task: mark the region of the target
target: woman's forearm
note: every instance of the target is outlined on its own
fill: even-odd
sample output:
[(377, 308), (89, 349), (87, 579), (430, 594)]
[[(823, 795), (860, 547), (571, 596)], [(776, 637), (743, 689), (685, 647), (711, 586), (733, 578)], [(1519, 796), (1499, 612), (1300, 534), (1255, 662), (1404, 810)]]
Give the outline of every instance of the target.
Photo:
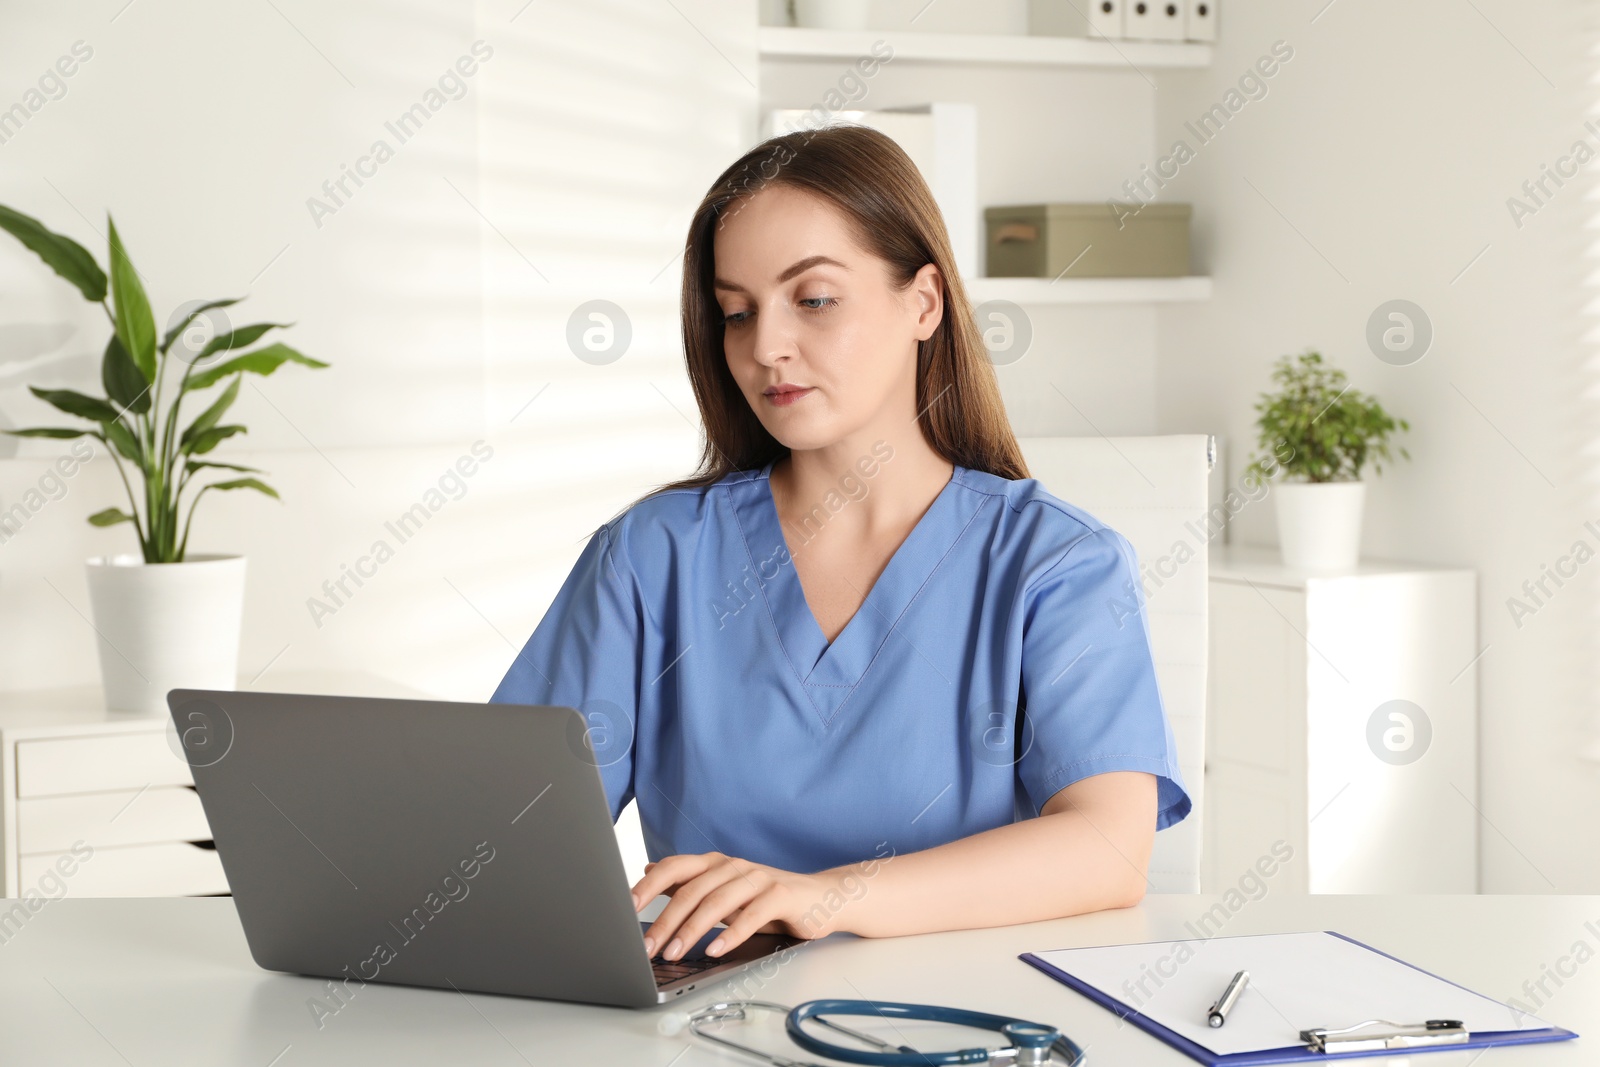
[(1150, 775), (1108, 774), (1076, 783), (1059, 802), (1054, 798), (1040, 817), (999, 827), (928, 849), (835, 868), (824, 873), (838, 889), (827, 930), (876, 937), (1025, 923), (1138, 903), (1145, 891), (1156, 793)]

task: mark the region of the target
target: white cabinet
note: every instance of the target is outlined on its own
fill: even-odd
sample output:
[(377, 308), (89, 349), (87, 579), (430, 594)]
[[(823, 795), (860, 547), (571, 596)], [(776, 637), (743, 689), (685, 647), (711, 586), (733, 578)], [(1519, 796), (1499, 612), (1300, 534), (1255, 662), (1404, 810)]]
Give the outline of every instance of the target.
[(6, 898), (34, 890), (45, 896), (132, 896), (216, 894), (229, 890), (187, 763), (168, 742), (166, 718), (107, 712), (97, 685), (71, 689), (0, 694), (0, 857)]
[(1277, 550), (1234, 546), (1210, 550), (1210, 653), (1203, 892), (1252, 891), (1258, 883), (1295, 893), (1474, 893), (1477, 883), (1477, 676), (1476, 575), (1469, 570), (1367, 561), (1346, 572), (1314, 573), (1284, 568)]
[[(40, 691), (0, 691), (0, 896), (15, 898), (32, 889), (46, 896), (174, 896), (228, 893), (228, 884), (187, 763), (172, 734), (169, 717), (106, 711), (98, 684)], [(420, 698), (437, 696), (360, 671), (309, 671), (296, 674), (275, 672), (270, 685), (253, 685), (241, 677), (240, 687), (294, 692)], [(0, 942), (8, 931), (0, 914)]]

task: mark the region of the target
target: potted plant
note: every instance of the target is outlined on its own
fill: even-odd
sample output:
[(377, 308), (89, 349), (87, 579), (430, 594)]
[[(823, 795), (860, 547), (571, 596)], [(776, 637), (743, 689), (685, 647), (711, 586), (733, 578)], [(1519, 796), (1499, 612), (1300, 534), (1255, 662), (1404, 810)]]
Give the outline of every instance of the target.
[[(1282, 474), (1276, 490), (1276, 511), (1281, 553), (1286, 566), (1310, 570), (1344, 569), (1358, 562), (1365, 484), (1359, 479), (1368, 463), (1381, 475), (1383, 461), (1390, 459), (1389, 437), (1396, 431), (1409, 431), (1408, 421), (1390, 417), (1376, 399), (1349, 388), (1344, 371), (1324, 363), (1319, 353), (1310, 349), (1296, 357), (1280, 356), (1271, 377), (1279, 387), (1276, 393), (1262, 393), (1256, 405), (1259, 455), (1246, 469), (1246, 475), (1261, 479)], [(1410, 459), (1405, 447), (1398, 447), (1400, 456)]]
[[(276, 490), (252, 476), (260, 470), (209, 458), (219, 444), (247, 428), (221, 419), (237, 397), (244, 373), (267, 375), (289, 361), (315, 368), (328, 366), (278, 342), (243, 351), (283, 324), (265, 323), (229, 328), (221, 311), (239, 299), (193, 302), (180, 308), (159, 337), (145, 290), (108, 215), (109, 270), (104, 272), (84, 247), (18, 212), (0, 206), (0, 225), (88, 299), (103, 306), (112, 327), (100, 368), (105, 397), (30, 385), (33, 394), (65, 413), (91, 423), (88, 428), (44, 427), (3, 431), (14, 436), (65, 439), (88, 437), (98, 441), (112, 458), (127, 493), (128, 510), (110, 506), (87, 517), (94, 527), (133, 526), (140, 552), (88, 559), (88, 581), (107, 709), (164, 714), (166, 694), (173, 687), (232, 689), (236, 683), (246, 561), (242, 555), (188, 553), (187, 546), (196, 506), (207, 491), (247, 489), (278, 498)], [(180, 431), (179, 412), (185, 397), (222, 385), (222, 391)], [(191, 331), (208, 323), (217, 326), (209, 339), (196, 343)], [(244, 475), (209, 481), (217, 470)], [(131, 481), (123, 461), (133, 468), (138, 485)], [(184, 364), (180, 373), (168, 366), (176, 359)], [(173, 390), (163, 406), (163, 387)]]

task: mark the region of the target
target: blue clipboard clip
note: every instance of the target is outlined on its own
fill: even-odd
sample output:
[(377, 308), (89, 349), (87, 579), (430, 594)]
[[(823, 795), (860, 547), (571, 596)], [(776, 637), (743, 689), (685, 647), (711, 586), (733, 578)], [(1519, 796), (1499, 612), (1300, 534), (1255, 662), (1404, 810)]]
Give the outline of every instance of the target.
[[(1418, 1047), (1448, 1044), (1465, 1044), (1469, 1039), (1469, 1033), (1459, 1020), (1431, 1020), (1418, 1024), (1400, 1024), (1385, 1020), (1369, 1020), (1339, 1029), (1318, 1028), (1300, 1031), (1300, 1038), (1311, 1052), (1340, 1053), (1371, 1050)], [(1370, 1029), (1374, 1027), (1387, 1027), (1382, 1030)]]

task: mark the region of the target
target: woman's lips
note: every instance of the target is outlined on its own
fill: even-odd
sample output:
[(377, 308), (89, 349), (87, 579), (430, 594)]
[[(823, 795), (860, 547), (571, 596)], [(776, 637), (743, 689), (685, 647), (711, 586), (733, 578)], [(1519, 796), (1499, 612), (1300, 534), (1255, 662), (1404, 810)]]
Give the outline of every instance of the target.
[(813, 390), (809, 388), (789, 390), (765, 394), (769, 401), (778, 406), (787, 406), (808, 395)]

